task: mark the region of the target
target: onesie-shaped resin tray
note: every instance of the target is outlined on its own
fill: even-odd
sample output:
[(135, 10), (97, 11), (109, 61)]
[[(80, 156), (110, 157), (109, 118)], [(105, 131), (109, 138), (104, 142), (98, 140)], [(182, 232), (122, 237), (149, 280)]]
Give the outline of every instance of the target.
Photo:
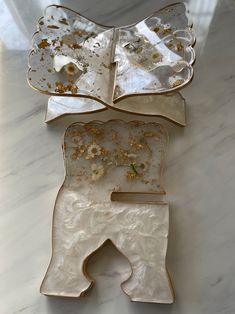
[(89, 276), (86, 269), (86, 263), (90, 255), (105, 243), (109, 239), (116, 247), (129, 261), (132, 271), (131, 275), (122, 284), (123, 291), (134, 301), (169, 303), (173, 303), (173, 293), (165, 263), (168, 238), (169, 210), (168, 204), (164, 199), (165, 192), (162, 183), (162, 178), (165, 154), (168, 138), (165, 130), (161, 125), (154, 123), (144, 123), (139, 121), (125, 122), (118, 120), (112, 120), (105, 123), (98, 121), (87, 123), (75, 123), (68, 128), (65, 134), (63, 147), (66, 173), (65, 180), (58, 194), (54, 210), (53, 227), (53, 251), (51, 261), (41, 287), (41, 292), (46, 295), (51, 295), (69, 297), (78, 297), (84, 294), (91, 285), (93, 281)]
[[(29, 65), (28, 81), (31, 86), (39, 91), (53, 96), (49, 99), (46, 120), (47, 122), (66, 114), (93, 112), (110, 108), (140, 114), (161, 116), (185, 126), (185, 119), (184, 100), (177, 90), (185, 86), (192, 79), (193, 73), (192, 65), (195, 59), (195, 53), (192, 47), (195, 41), (195, 37), (188, 20), (185, 5), (181, 3), (176, 3), (154, 13), (140, 22), (125, 27), (111, 27), (98, 24), (65, 7), (54, 5), (47, 8), (44, 16), (38, 21), (38, 29), (33, 38), (33, 49), (30, 54)], [(126, 97), (133, 97), (131, 103)], [(146, 97), (136, 97), (142, 95)]]

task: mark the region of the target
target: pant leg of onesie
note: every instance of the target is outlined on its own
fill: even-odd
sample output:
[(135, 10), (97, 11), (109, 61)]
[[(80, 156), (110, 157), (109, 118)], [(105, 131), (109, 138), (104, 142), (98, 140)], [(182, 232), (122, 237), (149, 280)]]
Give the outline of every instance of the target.
[(117, 248), (125, 255), (131, 264), (132, 274), (130, 278), (121, 285), (125, 293), (130, 296), (131, 300), (144, 302), (173, 303), (173, 293), (166, 268), (165, 261), (168, 241), (169, 211), (168, 205), (127, 204), (119, 203), (122, 209), (119, 214), (118, 220), (121, 227), (120, 231), (116, 237), (112, 239)]
[[(105, 239), (101, 237), (94, 236), (96, 223), (95, 222), (95, 216), (92, 217), (93, 211), (90, 203), (86, 200), (82, 201), (77, 199), (77, 192), (62, 187), (58, 195), (54, 211), (53, 228), (53, 248), (52, 257), (48, 269), (41, 286), (41, 292), (46, 295), (66, 296), (71, 297), (77, 297), (84, 293), (91, 285), (91, 281), (84, 274), (83, 266), (85, 259), (103, 243)], [(91, 226), (90, 221), (93, 222)]]

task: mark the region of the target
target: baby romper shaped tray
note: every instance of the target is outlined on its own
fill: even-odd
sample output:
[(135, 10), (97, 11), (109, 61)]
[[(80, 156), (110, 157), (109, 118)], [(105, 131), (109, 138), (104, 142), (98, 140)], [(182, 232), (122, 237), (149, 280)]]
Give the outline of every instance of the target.
[(93, 282), (86, 270), (86, 263), (90, 255), (105, 243), (109, 239), (116, 247), (129, 261), (132, 271), (131, 276), (122, 283), (122, 290), (134, 301), (169, 303), (173, 303), (173, 292), (165, 264), (168, 238), (169, 211), (162, 182), (165, 153), (168, 138), (164, 128), (157, 123), (144, 123), (139, 121), (125, 122), (118, 120), (111, 120), (105, 123), (99, 121), (72, 124), (65, 133), (63, 149), (66, 173), (65, 180), (58, 194), (54, 210), (53, 227), (53, 251), (51, 261), (41, 287), (41, 292), (46, 295), (51, 295), (69, 297), (78, 297), (84, 294)]

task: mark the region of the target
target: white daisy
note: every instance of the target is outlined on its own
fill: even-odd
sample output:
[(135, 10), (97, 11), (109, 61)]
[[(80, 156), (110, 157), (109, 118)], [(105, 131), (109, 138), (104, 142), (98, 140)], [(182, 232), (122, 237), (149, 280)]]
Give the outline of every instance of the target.
[(155, 52), (154, 51), (151, 55), (151, 59), (155, 62), (159, 62), (161, 59), (161, 55), (159, 53)]
[(87, 151), (88, 153), (88, 157), (90, 158), (94, 158), (95, 156), (99, 156), (101, 153), (101, 148), (100, 146), (96, 144), (91, 144), (93, 145), (90, 145)]
[(102, 165), (92, 164), (91, 166), (92, 180), (95, 181), (99, 179), (103, 176), (104, 172), (104, 167)]
[(81, 137), (77, 136), (72, 138), (72, 143), (76, 146), (82, 146), (83, 145), (83, 141)]

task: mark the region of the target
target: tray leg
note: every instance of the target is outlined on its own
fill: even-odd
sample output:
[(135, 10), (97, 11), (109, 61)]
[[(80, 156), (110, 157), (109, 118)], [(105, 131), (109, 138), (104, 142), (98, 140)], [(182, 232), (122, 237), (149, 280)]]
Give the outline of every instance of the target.
[(128, 229), (128, 233), (123, 232), (118, 238), (113, 240), (117, 248), (126, 256), (130, 263), (132, 270), (132, 274), (122, 285), (123, 291), (129, 296), (132, 301), (162, 303), (173, 303), (174, 299), (174, 294), (165, 264), (168, 240), (169, 214), (169, 210), (168, 205), (135, 205), (140, 207), (139, 211), (133, 211), (133, 206), (132, 204), (133, 222), (132, 229)]

